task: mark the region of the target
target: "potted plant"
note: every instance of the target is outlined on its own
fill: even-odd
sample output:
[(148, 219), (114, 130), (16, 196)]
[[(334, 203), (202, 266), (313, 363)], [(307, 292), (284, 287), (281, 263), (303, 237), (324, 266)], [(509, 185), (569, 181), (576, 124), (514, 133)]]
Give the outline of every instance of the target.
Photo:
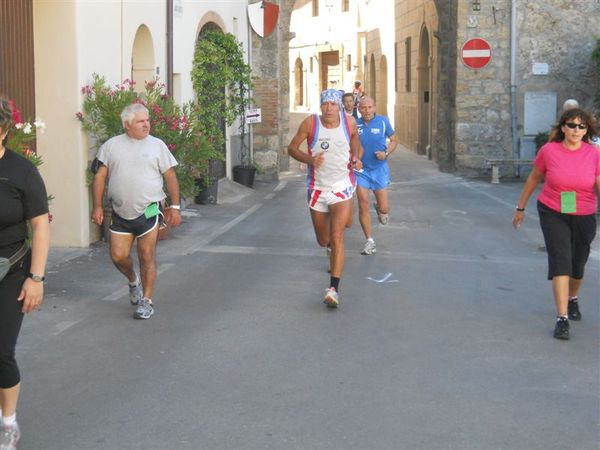
[(253, 161), (251, 151), (246, 138), (247, 132), (246, 111), (248, 100), (247, 93), (248, 89), (248, 85), (240, 83), (238, 94), (239, 92), (238, 114), (240, 126), (239, 127), (240, 135), (239, 156), (240, 164), (233, 167), (233, 179), (237, 182), (251, 188), (253, 187), (254, 179), (257, 168)]
[(239, 171), (240, 166), (251, 169), (253, 178), (255, 170), (247, 140), (247, 129), (245, 119), (245, 112), (249, 102), (249, 92), (252, 86), (250, 66), (245, 62), (242, 46), (232, 34), (211, 30), (202, 33), (196, 46), (192, 74), (192, 80), (200, 112), (201, 129), (207, 135), (211, 137), (216, 148), (223, 148), (225, 140), (224, 125), (232, 125), (236, 119), (240, 120), (240, 137), (238, 157), (240, 165), (233, 168), (234, 181)]

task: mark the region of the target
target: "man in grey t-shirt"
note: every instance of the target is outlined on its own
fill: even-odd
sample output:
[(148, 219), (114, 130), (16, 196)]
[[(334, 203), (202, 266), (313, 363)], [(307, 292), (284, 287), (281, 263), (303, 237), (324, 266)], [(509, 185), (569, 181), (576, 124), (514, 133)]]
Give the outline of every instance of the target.
[[(102, 200), (108, 177), (108, 197), (113, 209), (111, 225), (110, 251), (113, 262), (118, 269), (129, 281), (129, 297), (132, 304), (137, 306), (133, 317), (140, 319), (149, 319), (154, 313), (152, 295), (157, 273), (155, 257), (155, 253), (158, 231), (163, 215), (161, 204), (166, 197), (163, 188), (163, 179), (169, 193), (171, 204), (166, 210), (166, 223), (174, 228), (180, 224), (179, 186), (174, 169), (177, 162), (163, 141), (150, 135), (149, 111), (142, 104), (134, 104), (126, 107), (120, 115), (126, 133), (109, 139), (100, 148), (96, 157), (101, 164), (95, 175), (93, 183), (93, 199), (92, 222), (101, 225), (104, 219)], [(140, 268), (141, 281), (135, 270), (130, 254), (133, 244), (136, 239)]]

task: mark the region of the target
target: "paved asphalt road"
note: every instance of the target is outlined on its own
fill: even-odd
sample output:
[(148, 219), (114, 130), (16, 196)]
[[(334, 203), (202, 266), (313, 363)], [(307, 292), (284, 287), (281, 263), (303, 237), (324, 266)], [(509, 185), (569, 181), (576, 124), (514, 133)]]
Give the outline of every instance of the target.
[(122, 279), (110, 263), (105, 244), (86, 250), (53, 249), (45, 307), (26, 319), (18, 349), (24, 385), (18, 416), (24, 433), (21, 449), (597, 449), (599, 440), (600, 396), (599, 346), (600, 254), (597, 238), (581, 294), (582, 322), (572, 324), (572, 340), (564, 342), (552, 338), (554, 311), (550, 283), (545, 280), (546, 264), (533, 199), (528, 206), (526, 224), (517, 232), (509, 224), (522, 183), (491, 184), (486, 180), (469, 180), (438, 172), (433, 162), (407, 152), (397, 152), (392, 160), (391, 223), (374, 229), (379, 251), (372, 257), (360, 256), (363, 240), (358, 223), (347, 233), (347, 265), (341, 284), (341, 308), (329, 311), (320, 301), (328, 282), (326, 253), (316, 245), (307, 211), (302, 176), (289, 172), (279, 183), (260, 183), (239, 201), (239, 191), (222, 184), (222, 205), (187, 207), (184, 224), (159, 245), (160, 276), (155, 296), (156, 315), (147, 321), (134, 321)]

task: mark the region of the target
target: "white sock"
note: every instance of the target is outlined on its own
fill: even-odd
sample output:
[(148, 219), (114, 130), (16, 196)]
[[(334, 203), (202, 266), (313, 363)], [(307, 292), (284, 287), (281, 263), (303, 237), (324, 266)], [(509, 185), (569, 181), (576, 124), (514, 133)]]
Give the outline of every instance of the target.
[(16, 425), (17, 421), (16, 420), (16, 413), (12, 414), (14, 415), (8, 416), (3, 416), (3, 424), (6, 426), (12, 426)]
[(133, 287), (134, 286), (138, 286), (140, 284), (140, 280), (139, 276), (136, 271), (135, 276), (136, 274), (136, 280), (133, 282), (129, 282), (129, 285)]
[(370, 237), (366, 240), (369, 242), (374, 242), (374, 239), (371, 237)]

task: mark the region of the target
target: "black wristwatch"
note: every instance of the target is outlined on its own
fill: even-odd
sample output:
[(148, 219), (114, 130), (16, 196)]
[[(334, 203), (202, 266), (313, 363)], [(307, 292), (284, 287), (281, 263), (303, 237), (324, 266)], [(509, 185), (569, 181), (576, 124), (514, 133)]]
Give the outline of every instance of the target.
[(44, 282), (45, 280), (45, 276), (42, 276), (34, 274), (30, 272), (28, 275), (28, 277), (32, 279), (35, 282)]

